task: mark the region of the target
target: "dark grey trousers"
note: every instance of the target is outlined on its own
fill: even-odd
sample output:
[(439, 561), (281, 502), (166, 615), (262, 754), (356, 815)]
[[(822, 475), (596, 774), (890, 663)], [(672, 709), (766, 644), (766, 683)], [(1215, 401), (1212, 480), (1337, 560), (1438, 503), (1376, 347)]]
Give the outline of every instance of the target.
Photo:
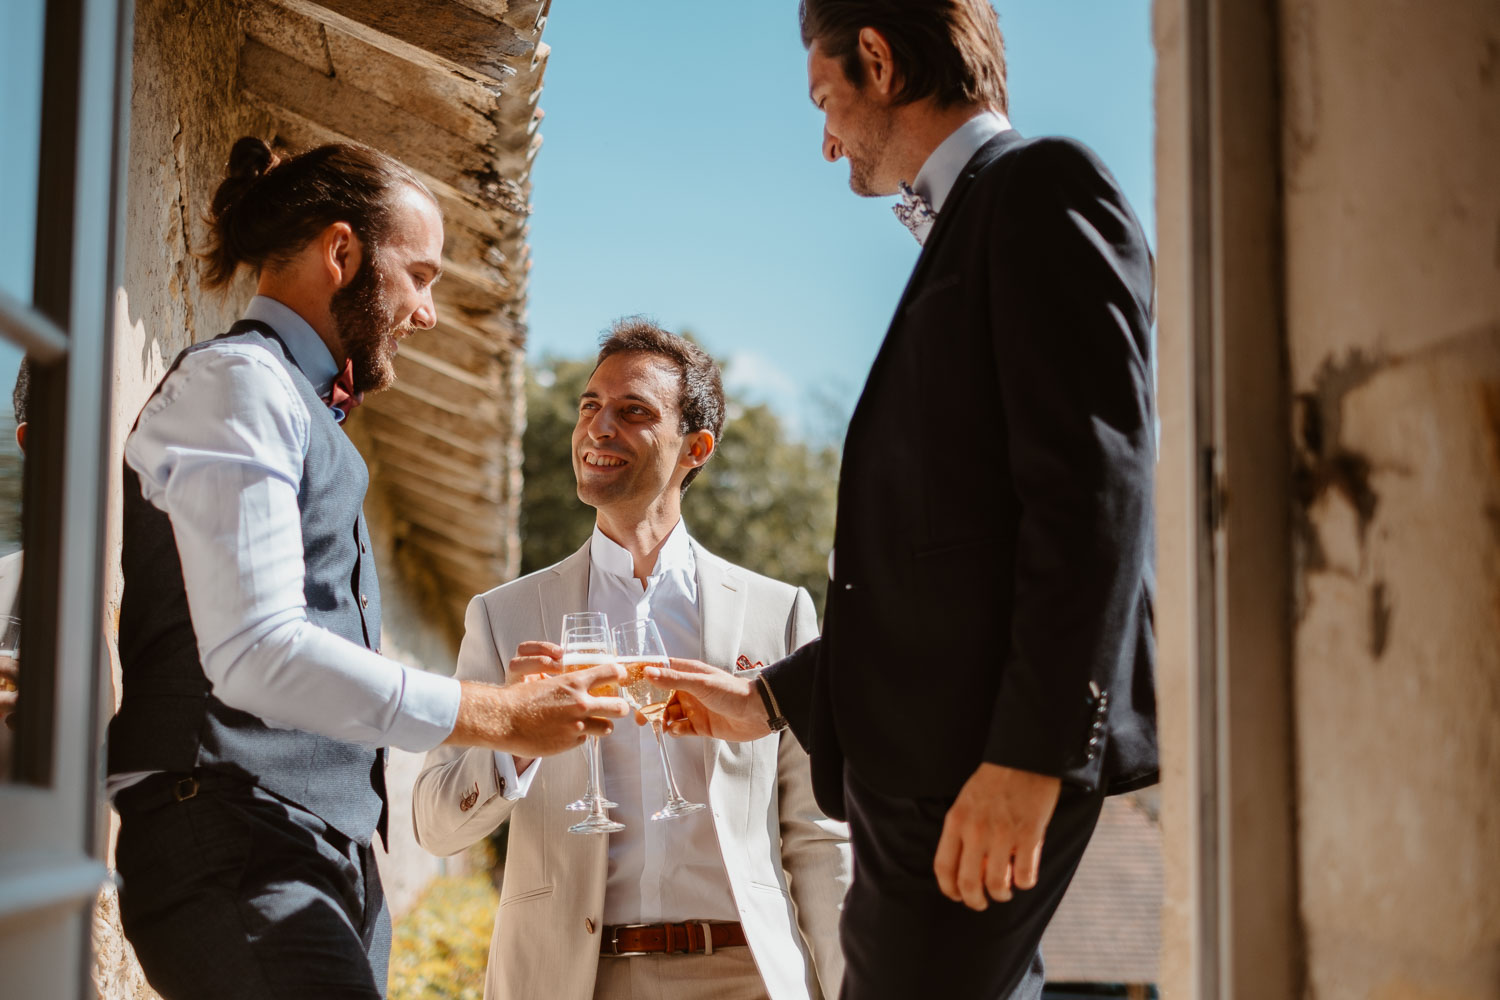
[(1071, 880), (1098, 819), (1104, 796), (1064, 789), (1046, 836), (1038, 885), (1005, 903), (991, 902), (987, 910), (978, 913), (941, 895), (932, 866), (950, 799), (895, 798), (862, 784), (845, 768), (845, 800), (851, 827), (855, 871), (841, 920), (840, 933), (846, 964), (840, 1000), (908, 1000), (915, 997), (940, 997), (955, 1000), (1038, 1000), (1044, 983), (1040, 939)]
[(391, 926), (372, 849), (360, 846), (310, 813), (255, 787), (201, 790), (195, 797), (179, 802), (124, 790), (117, 799), (122, 818), (117, 850), (122, 924), (151, 986), (169, 1000), (384, 1000)]

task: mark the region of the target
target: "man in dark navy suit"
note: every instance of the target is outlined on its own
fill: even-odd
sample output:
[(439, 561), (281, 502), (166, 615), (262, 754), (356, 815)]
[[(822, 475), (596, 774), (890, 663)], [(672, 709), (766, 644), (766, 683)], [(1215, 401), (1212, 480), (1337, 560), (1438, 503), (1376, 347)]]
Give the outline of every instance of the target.
[(851, 189), (864, 196), (903, 195), (895, 213), (924, 246), (848, 428), (841, 476), (824, 636), (749, 680), (682, 660), (663, 673), (680, 692), (678, 730), (744, 740), (788, 724), (810, 753), (822, 808), (851, 822), (857, 868), (842, 921), (846, 998), (908, 998), (936, 988), (941, 996), (1034, 998), (1044, 982), (1038, 944), (1092, 834), (1105, 795), (1151, 784), (1157, 771), (1152, 623), (1154, 412), (1151, 364), (1152, 260), (1141, 228), (1113, 177), (1091, 151), (1073, 140), (1022, 138), (1008, 123), (1003, 45), (995, 13), (986, 0), (803, 0), (801, 19), (812, 101), (825, 113), (824, 156), (849, 161)]

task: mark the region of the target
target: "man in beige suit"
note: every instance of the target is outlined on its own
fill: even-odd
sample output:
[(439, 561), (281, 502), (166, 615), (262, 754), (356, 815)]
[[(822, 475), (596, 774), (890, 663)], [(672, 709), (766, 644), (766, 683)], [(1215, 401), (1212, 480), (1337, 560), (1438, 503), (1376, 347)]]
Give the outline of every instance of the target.
[[(585, 787), (585, 762), (580, 753), (534, 762), (481, 749), (432, 751), (416, 784), (413, 802), (417, 839), (434, 854), (455, 854), (511, 820), (505, 875), (490, 953), (486, 1000), (621, 998), (814, 1000), (837, 996), (843, 968), (836, 927), (852, 868), (846, 827), (825, 817), (814, 803), (806, 754), (788, 734), (741, 744), (698, 738), (667, 741), (674, 774), (684, 796), (710, 808), (663, 822), (647, 818), (666, 800), (660, 765), (650, 728), (622, 727), (602, 744), (605, 792), (625, 830), (607, 836), (566, 833), (581, 816), (564, 808)], [(693, 542), (680, 515), (681, 495), (711, 455), (725, 416), (719, 369), (700, 348), (643, 320), (618, 322), (601, 345), (599, 360), (580, 401), (571, 454), (580, 498), (598, 510), (596, 529), (584, 547), (560, 563), (472, 599), (457, 668), (462, 679), (512, 682), (529, 673), (558, 670), (561, 616), (576, 610), (604, 611), (613, 623), (646, 616), (656, 620), (670, 655), (699, 657), (723, 669), (777, 660), (817, 636), (816, 614), (807, 592), (727, 563)]]

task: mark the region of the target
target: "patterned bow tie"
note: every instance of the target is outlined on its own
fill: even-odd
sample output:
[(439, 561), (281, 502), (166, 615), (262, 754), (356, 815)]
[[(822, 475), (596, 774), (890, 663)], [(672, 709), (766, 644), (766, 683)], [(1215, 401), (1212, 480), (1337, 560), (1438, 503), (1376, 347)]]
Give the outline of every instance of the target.
[(903, 180), (900, 184), (901, 202), (892, 206), (893, 212), (901, 223), (909, 230), (919, 243), (924, 243), (936, 219), (936, 213), (927, 199), (917, 194), (910, 185)]
[(352, 410), (362, 403), (362, 393), (353, 392), (353, 360), (348, 358), (344, 367), (333, 383), (324, 401), (335, 413), (336, 422), (342, 424)]

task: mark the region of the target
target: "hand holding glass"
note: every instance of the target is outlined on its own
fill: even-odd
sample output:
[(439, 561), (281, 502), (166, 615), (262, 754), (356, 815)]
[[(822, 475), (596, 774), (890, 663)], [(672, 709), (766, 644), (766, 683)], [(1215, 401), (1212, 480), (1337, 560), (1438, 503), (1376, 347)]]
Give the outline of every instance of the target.
[(687, 801), (679, 792), (670, 765), (662, 727), (663, 714), (672, 694), (671, 690), (657, 687), (646, 674), (646, 667), (665, 667), (668, 663), (667, 653), (655, 623), (649, 619), (640, 619), (614, 627), (613, 631), (616, 659), (628, 671), (622, 692), (625, 699), (650, 722), (657, 743), (669, 799), (662, 809), (651, 816), (651, 820), (662, 820), (684, 816), (706, 808), (704, 804)]
[[(562, 635), (563, 669), (566, 673), (615, 662), (609, 629), (592, 626), (567, 627)], [(607, 833), (625, 829), (623, 825), (609, 819), (605, 810), (614, 804), (606, 801), (603, 792), (601, 755), (597, 737), (590, 736), (587, 742), (589, 765), (589, 786), (582, 801), (588, 801), (589, 815), (582, 821), (568, 828), (568, 832), (582, 834)], [(617, 684), (610, 682), (590, 689), (590, 694), (597, 696), (618, 696)]]

